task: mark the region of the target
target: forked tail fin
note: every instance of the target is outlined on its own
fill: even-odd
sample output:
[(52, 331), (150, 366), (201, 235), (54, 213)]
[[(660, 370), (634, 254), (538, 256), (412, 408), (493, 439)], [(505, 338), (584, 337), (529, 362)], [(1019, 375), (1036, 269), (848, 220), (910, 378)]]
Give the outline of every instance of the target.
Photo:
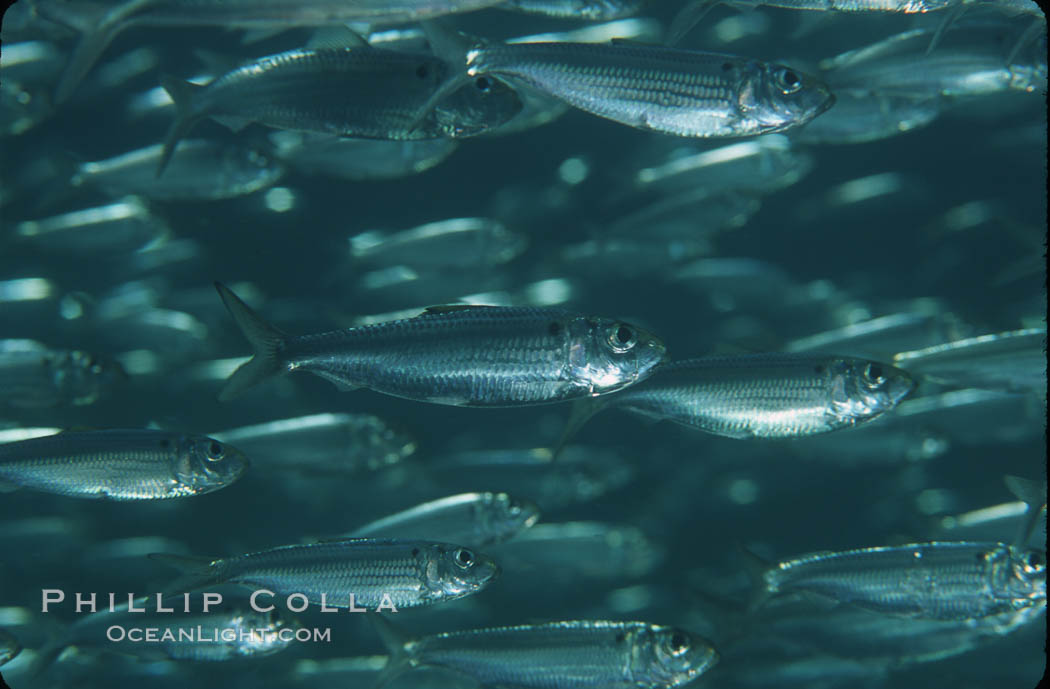
[(216, 282), (215, 285), (224, 304), (251, 345), (254, 353), (253, 357), (233, 372), (219, 395), (219, 400), (226, 401), (252, 386), (269, 378), (277, 376), (284, 372), (280, 355), (287, 339), (287, 335), (268, 323), (223, 284)]

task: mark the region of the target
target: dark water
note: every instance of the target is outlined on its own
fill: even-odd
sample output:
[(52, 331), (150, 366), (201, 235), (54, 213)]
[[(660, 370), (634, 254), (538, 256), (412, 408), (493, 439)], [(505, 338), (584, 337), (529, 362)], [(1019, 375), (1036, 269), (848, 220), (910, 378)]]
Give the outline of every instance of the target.
[[(812, 171), (791, 186), (760, 195), (762, 207), (741, 227), (717, 233), (705, 258), (751, 258), (768, 267), (716, 286), (676, 282), (671, 259), (645, 268), (629, 254), (605, 261), (567, 262), (562, 249), (591, 238), (646, 199), (629, 193), (631, 175), (683, 145), (710, 150), (735, 141), (689, 141), (638, 131), (573, 110), (549, 125), (514, 134), (464, 140), (446, 161), (423, 173), (393, 180), (353, 182), (292, 169), (272, 189), (221, 201), (149, 202), (150, 212), (193, 246), (185, 260), (135, 272), (132, 254), (72, 252), (16, 241), (18, 222), (107, 203), (111, 196), (66, 182), (77, 161), (101, 159), (160, 141), (170, 123), (170, 108), (137, 119), (128, 115), (128, 97), (157, 86), (159, 74), (189, 75), (200, 69), (190, 49), (203, 48), (249, 58), (301, 46), (310, 32), (294, 30), (245, 47), (225, 31), (135, 29), (116, 39), (101, 64), (146, 46), (157, 64), (106, 89), (90, 74), (73, 98), (28, 130), (4, 136), (0, 281), (43, 277), (53, 288), (43, 300), (0, 302), (0, 339), (29, 338), (58, 349), (80, 349), (122, 361), (130, 378), (96, 403), (32, 409), (0, 405), (0, 427), (117, 428), (153, 426), (202, 433), (323, 412), (372, 414), (412, 436), (418, 450), (390, 469), (292, 475), (256, 465), (235, 485), (209, 495), (172, 501), (132, 503), (79, 500), (26, 491), (4, 494), (0, 507), (0, 622), (30, 650), (42, 646), (78, 617), (69, 601), (41, 615), (41, 590), (151, 595), (173, 580), (174, 571), (145, 557), (152, 547), (117, 560), (99, 549), (118, 538), (165, 537), (162, 549), (220, 557), (332, 534), (427, 500), (473, 490), (504, 491), (539, 503), (545, 523), (592, 521), (640, 529), (648, 545), (633, 547), (612, 535), (592, 551), (554, 543), (539, 561), (506, 570), (488, 590), (462, 601), (398, 614), (395, 621), (413, 635), (491, 625), (577, 619), (634, 619), (682, 626), (710, 639), (725, 657), (697, 686), (1029, 687), (1045, 672), (1045, 617), (1007, 635), (964, 638), (938, 658), (908, 659), (908, 651), (930, 639), (846, 650), (806, 633), (785, 635), (798, 645), (774, 642), (776, 611), (747, 617), (748, 582), (741, 544), (773, 560), (810, 552), (943, 539), (1011, 541), (1019, 520), (991, 526), (978, 536), (945, 534), (942, 518), (1014, 500), (1002, 481), (1009, 473), (1045, 482), (1044, 398), (1018, 396), (1007, 412), (944, 413), (931, 430), (947, 447), (926, 461), (909, 461), (887, 449), (859, 462), (879, 433), (855, 428), (837, 433), (838, 449), (821, 450), (807, 440), (737, 441), (611, 411), (594, 418), (573, 441), (580, 456), (612, 457), (592, 478), (596, 494), (583, 495), (579, 476), (535, 481), (531, 470), (488, 477), (472, 468), (440, 468), (456, 452), (544, 447), (554, 443), (569, 413), (566, 405), (488, 410), (428, 405), (364, 391), (345, 392), (307, 375), (261, 385), (229, 403), (216, 401), (222, 374), (206, 375), (208, 361), (247, 355), (247, 346), (210, 286), (214, 280), (251, 288), (261, 314), (292, 333), (351, 326), (352, 319), (502, 290), (504, 303), (523, 303), (522, 287), (543, 280), (572, 310), (628, 318), (660, 334), (673, 358), (780, 350), (797, 338), (894, 313), (930, 314), (940, 329), (908, 350), (967, 336), (1045, 326), (1046, 94), (1003, 93), (956, 100), (932, 124), (894, 137), (855, 145), (792, 145), (792, 151), (813, 157)], [(362, 614), (323, 614), (314, 608), (297, 615), (304, 627), (331, 628), (328, 642), (298, 643), (273, 656), (216, 663), (143, 659), (86, 650), (68, 654), (42, 677), (28, 678), (29, 651), (2, 671), (13, 687), (174, 686), (282, 687), (371, 686), (375, 673), (343, 671), (307, 662), (385, 653)], [(528, 239), (527, 250), (507, 264), (488, 265), (469, 255), (419, 288), (368, 290), (347, 251), (347, 238), (368, 229), (401, 229), (461, 215), (493, 217)], [(766, 29), (736, 42), (718, 42), (713, 27), (735, 15), (720, 7), (686, 39), (686, 46), (808, 64), (907, 29), (917, 20), (899, 16), (837, 16), (798, 39), (799, 15), (765, 8)], [(462, 29), (494, 38), (568, 28), (578, 24), (487, 11), (461, 18)], [(211, 120), (198, 125), (194, 138), (260, 144), (270, 131), (253, 125), (237, 135)], [(846, 203), (830, 200), (840, 184), (880, 174), (886, 192)], [(73, 37), (42, 25), (11, 33), (4, 40), (50, 39), (68, 54)], [(145, 325), (157, 309), (188, 313), (200, 327), (170, 330)], [(798, 617), (826, 629), (855, 624), (817, 603)], [(398, 687), (457, 686), (457, 680), (424, 673), (400, 678)], [(124, 317), (106, 316), (118, 293), (140, 300)], [(680, 3), (665, 3), (646, 13), (666, 22)], [(583, 163), (582, 181), (565, 181), (569, 158)], [(919, 397), (967, 385), (920, 385)], [(1015, 17), (1002, 30), (1015, 36), (1027, 23)], [(912, 621), (897, 619), (902, 636)]]

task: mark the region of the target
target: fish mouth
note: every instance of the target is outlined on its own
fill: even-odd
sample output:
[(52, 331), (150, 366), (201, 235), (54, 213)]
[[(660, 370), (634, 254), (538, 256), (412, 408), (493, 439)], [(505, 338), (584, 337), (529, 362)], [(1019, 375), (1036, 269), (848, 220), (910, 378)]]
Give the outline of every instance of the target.
[(809, 119), (809, 121), (829, 110), (837, 101), (837, 97), (829, 88), (825, 87), (822, 91), (827, 95), (821, 105), (814, 110)]

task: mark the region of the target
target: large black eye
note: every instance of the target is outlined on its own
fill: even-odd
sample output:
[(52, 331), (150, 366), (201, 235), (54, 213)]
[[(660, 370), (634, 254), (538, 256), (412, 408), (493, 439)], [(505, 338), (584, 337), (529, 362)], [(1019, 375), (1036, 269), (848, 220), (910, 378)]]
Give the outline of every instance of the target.
[(797, 92), (802, 87), (802, 81), (800, 76), (792, 70), (785, 68), (781, 68), (776, 74), (776, 79), (779, 87), (783, 93), (788, 94)]
[(486, 77), (478, 77), (475, 81), (475, 85), (478, 90), (484, 92), (488, 92), (491, 88), (492, 84), (491, 80)]
[(1033, 569), (1038, 568), (1045, 567), (1046, 563), (1046, 559), (1045, 554), (1037, 551), (1029, 551), (1025, 558), (1025, 565), (1029, 568)]
[(614, 351), (618, 353), (623, 353), (632, 349), (637, 343), (637, 335), (634, 329), (624, 324), (613, 325), (607, 336), (609, 344)]
[(877, 363), (871, 363), (866, 366), (864, 373), (865, 383), (873, 387), (881, 385), (886, 381), (884, 374), (883, 367)]
[(474, 562), (474, 555), (470, 550), (464, 549), (460, 549), (456, 551), (454, 558), (456, 562), (460, 567), (465, 569), (470, 567)]
[(209, 444), (207, 450), (207, 459), (210, 461), (219, 461), (225, 456), (225, 449), (223, 445), (216, 441), (212, 440)]
[(685, 652), (689, 649), (690, 644), (688, 636), (679, 631), (675, 631), (672, 635), (670, 642), (670, 650), (675, 655), (679, 655)]

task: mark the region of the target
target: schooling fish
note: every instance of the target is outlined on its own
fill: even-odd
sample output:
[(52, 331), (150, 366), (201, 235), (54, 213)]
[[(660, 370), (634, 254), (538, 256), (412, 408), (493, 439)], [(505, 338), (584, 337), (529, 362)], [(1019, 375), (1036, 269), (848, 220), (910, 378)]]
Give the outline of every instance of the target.
[(224, 488), (238, 480), (248, 465), (248, 461), (237, 449), (207, 437), (156, 430), (134, 429), (67, 432), (8, 443), (0, 444), (0, 489), (24, 488), (73, 497), (121, 500), (154, 500), (200, 495)]
[(216, 282), (220, 296), (256, 352), (254, 357), (234, 372), (219, 397), (226, 400), (264, 379), (292, 371), (304, 370), (332, 381), (342, 389), (366, 388), (398, 397), (454, 406), (506, 407), (551, 403), (612, 393), (647, 377), (665, 357), (664, 343), (638, 326), (608, 318), (584, 316), (559, 309), (456, 305), (433, 307), (413, 318), (311, 335), (290, 336), (269, 325), (227, 288)]
[(930, 542), (926, 543), (809, 554), (777, 564), (766, 571), (762, 579), (762, 596), (794, 591), (813, 593), (875, 612), (930, 620), (971, 620), (1046, 607), (1046, 555), (1044, 551), (1024, 549), (999, 543)]
[(717, 664), (718, 654), (708, 641), (694, 634), (676, 628), (642, 622), (596, 621), (563, 621), (442, 633), (413, 640), (407, 639), (382, 615), (370, 615), (390, 654), (388, 664), (377, 682), (379, 687), (413, 667), (445, 668), (469, 677), (483, 686), (502, 686), (532, 689), (669, 689), (691, 682)]
[(521, 108), (521, 101), (511, 88), (484, 78), (462, 84), (459, 89), (435, 96), (452, 73), (449, 65), (435, 56), (361, 47), (298, 49), (264, 57), (226, 73), (203, 87), (168, 77), (162, 83), (176, 104), (177, 117), (166, 139), (158, 176), (163, 172), (179, 140), (199, 121), (209, 116), (237, 130), (252, 122), (275, 128), (352, 137), (395, 140), (470, 137), (510, 120)]
[(699, 138), (748, 136), (786, 130), (805, 124), (832, 106), (835, 97), (820, 80), (789, 67), (731, 55), (623, 43), (597, 44), (558, 43), (481, 44), (466, 52), (467, 77), (489, 75), (529, 86), (587, 112), (640, 129)]
[(872, 419), (889, 410), (913, 390), (915, 383), (905, 371), (872, 361), (831, 356), (792, 354), (761, 354), (726, 357), (709, 357), (675, 362), (662, 367), (642, 385), (636, 386), (606, 400), (577, 403), (562, 442), (568, 439), (595, 413), (607, 407), (617, 407), (659, 420), (668, 420), (714, 434), (735, 438), (782, 438), (806, 436), (853, 426)]
[(187, 576), (171, 585), (173, 590), (186, 591), (217, 584), (239, 584), (250, 588), (268, 590), (279, 596), (303, 594), (310, 603), (339, 608), (363, 607), (371, 611), (390, 604), (397, 609), (422, 606), (453, 600), (479, 592), (500, 574), (499, 566), (487, 556), (456, 545), (426, 541), (371, 539), (342, 539), (311, 544), (281, 546), (257, 552), (222, 559), (196, 558), (166, 554), (150, 554), (151, 558), (187, 572)]

